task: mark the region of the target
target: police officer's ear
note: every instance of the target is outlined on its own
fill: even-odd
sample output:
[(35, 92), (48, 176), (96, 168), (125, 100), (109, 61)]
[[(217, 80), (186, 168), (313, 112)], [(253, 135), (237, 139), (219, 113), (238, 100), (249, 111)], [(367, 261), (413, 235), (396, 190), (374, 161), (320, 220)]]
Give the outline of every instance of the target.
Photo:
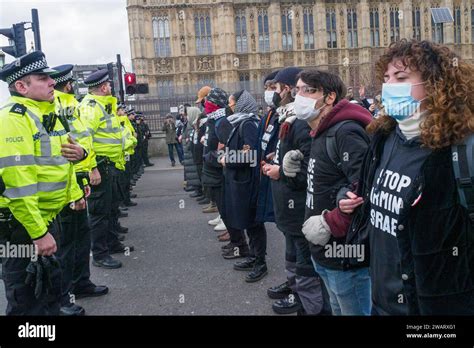
[(32, 78), (30, 76), (26, 76), (26, 77), (21, 78), (16, 81), (10, 86), (10, 90), (14, 91), (23, 95), (27, 93), (28, 92), (28, 88), (31, 82), (30, 78)]
[(73, 92), (74, 89), (73, 88), (72, 82), (70, 81), (68, 81), (66, 87), (66, 92), (69, 93)]

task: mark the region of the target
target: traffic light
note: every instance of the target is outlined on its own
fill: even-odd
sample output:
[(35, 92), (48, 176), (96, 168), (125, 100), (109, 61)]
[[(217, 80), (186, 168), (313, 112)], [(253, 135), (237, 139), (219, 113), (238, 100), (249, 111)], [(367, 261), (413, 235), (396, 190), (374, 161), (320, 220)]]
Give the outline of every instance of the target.
[(149, 92), (149, 87), (147, 83), (141, 83), (136, 85), (137, 88), (136, 93), (137, 94), (148, 94)]
[(0, 47), (4, 52), (15, 57), (16, 58), (24, 55), (27, 53), (27, 49), (26, 45), (24, 23), (16, 23), (18, 24), (13, 24), (12, 28), (4, 28), (0, 29), (0, 33), (8, 38), (10, 46)]
[(128, 95), (132, 95), (136, 93), (136, 74), (134, 73), (126, 73), (125, 76), (125, 88), (126, 92)]

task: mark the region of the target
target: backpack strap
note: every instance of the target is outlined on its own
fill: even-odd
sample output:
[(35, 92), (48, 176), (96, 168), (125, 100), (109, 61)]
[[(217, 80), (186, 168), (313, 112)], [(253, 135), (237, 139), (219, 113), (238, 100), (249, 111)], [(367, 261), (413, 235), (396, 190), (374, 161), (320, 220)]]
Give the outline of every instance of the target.
[(338, 170), (341, 170), (342, 164), (339, 157), (336, 140), (336, 134), (339, 129), (345, 124), (353, 121), (351, 120), (345, 120), (347, 121), (342, 121), (336, 124), (329, 129), (326, 134), (326, 150), (329, 158)]
[(457, 185), (459, 198), (461, 205), (467, 209), (472, 224), (474, 222), (474, 150), (474, 134), (472, 134), (465, 138), (462, 144), (456, 145), (452, 145), (452, 156), (453, 168)]
[(239, 135), (240, 139), (243, 139), (243, 128), (245, 124), (249, 122), (253, 122), (256, 127), (258, 128), (258, 124), (255, 120), (249, 119), (248, 120), (244, 120), (244, 121), (240, 123), (238, 133), (239, 131)]

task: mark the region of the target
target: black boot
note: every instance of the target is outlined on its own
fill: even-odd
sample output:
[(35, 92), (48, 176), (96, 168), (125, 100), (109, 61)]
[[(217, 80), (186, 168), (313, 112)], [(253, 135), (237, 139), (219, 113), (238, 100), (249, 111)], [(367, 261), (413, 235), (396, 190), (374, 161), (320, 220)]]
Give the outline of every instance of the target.
[(295, 294), (290, 294), (286, 298), (276, 301), (272, 306), (272, 308), (276, 314), (288, 314), (297, 313), (302, 307), (299, 297)]
[(233, 266), (234, 271), (235, 270), (242, 271), (252, 271), (256, 261), (257, 260), (253, 257), (249, 257), (245, 260), (240, 262), (236, 262)]
[(190, 195), (191, 198), (197, 198), (203, 196), (202, 192), (194, 191), (196, 192), (194, 192), (191, 194)]
[(251, 272), (248, 273), (245, 278), (245, 281), (249, 283), (256, 282), (260, 280), (268, 274), (267, 266), (266, 263), (255, 263), (255, 264)]
[(292, 293), (292, 291), (290, 287), (289, 286), (288, 281), (285, 282), (277, 286), (272, 287), (267, 290), (267, 295), (272, 299), (283, 299), (287, 297), (288, 295)]

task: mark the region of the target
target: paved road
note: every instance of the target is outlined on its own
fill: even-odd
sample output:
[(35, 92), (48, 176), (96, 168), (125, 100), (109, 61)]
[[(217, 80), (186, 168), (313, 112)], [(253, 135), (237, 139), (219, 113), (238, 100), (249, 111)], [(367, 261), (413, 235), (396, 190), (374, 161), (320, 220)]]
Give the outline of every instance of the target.
[[(232, 269), (233, 260), (224, 260), (220, 253), (220, 246), (224, 244), (217, 241), (217, 235), (207, 223), (209, 219), (214, 218), (217, 214), (203, 214), (200, 206), (182, 189), (183, 171), (181, 166), (171, 168), (166, 158), (153, 159), (156, 165), (148, 169), (134, 190), (138, 195), (138, 206), (130, 208), (129, 217), (121, 219), (122, 225), (130, 228), (130, 232), (126, 236), (125, 242), (135, 246), (135, 251), (128, 256), (118, 255), (119, 259), (123, 261), (124, 267), (116, 270), (105, 270), (91, 266), (92, 279), (95, 283), (109, 286), (111, 293), (102, 297), (77, 300), (89, 315), (272, 315), (271, 300), (266, 295), (266, 288), (280, 283), (285, 280), (284, 265), (284, 237), (273, 224), (267, 224), (268, 238), (268, 257), (269, 275), (257, 283), (249, 284), (244, 281), (245, 272), (239, 272)], [(3, 283), (0, 284), (0, 314), (4, 314), (6, 305)]]

